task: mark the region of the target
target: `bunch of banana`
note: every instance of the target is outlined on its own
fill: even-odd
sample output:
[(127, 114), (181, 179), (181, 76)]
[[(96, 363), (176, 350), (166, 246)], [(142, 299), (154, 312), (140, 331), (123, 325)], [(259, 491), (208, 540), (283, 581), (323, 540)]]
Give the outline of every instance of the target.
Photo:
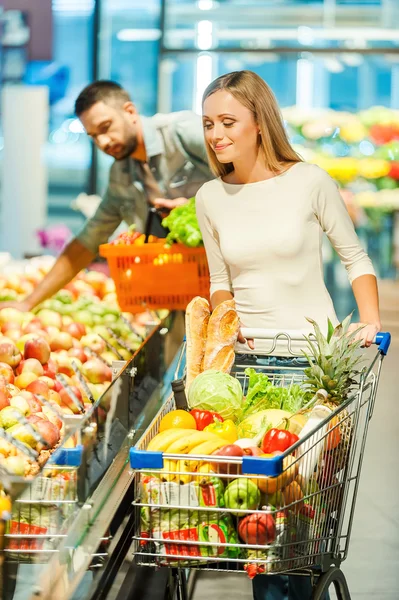
[[(170, 454), (177, 454), (206, 456), (210, 455), (216, 450), (227, 443), (219, 436), (211, 432), (199, 431), (188, 429), (168, 429), (156, 435), (149, 444), (146, 450), (164, 452)], [(165, 481), (171, 481), (182, 484), (190, 482), (196, 478), (195, 474), (201, 466), (202, 461), (192, 460), (185, 458), (177, 460), (164, 458), (164, 467), (160, 473), (160, 477)]]

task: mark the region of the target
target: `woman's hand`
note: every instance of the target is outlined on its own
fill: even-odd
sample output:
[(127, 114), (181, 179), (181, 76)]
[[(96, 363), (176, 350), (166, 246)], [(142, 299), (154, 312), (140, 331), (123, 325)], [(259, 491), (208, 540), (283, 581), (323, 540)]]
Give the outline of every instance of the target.
[(242, 344), (247, 344), (250, 349), (254, 350), (255, 348), (254, 340), (252, 339), (246, 339), (242, 334), (240, 328), (238, 335), (238, 342)]
[(348, 333), (351, 333), (358, 330), (358, 333), (354, 336), (353, 341), (362, 340), (361, 347), (369, 347), (373, 342), (377, 333), (381, 330), (381, 323), (354, 323), (349, 326)]

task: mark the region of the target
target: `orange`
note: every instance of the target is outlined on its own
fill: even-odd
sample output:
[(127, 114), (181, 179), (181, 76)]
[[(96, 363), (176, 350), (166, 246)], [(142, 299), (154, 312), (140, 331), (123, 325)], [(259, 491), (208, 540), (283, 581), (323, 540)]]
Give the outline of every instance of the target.
[(174, 410), (169, 413), (163, 417), (160, 423), (160, 427), (159, 431), (161, 432), (167, 429), (176, 428), (192, 429), (196, 429), (196, 422), (193, 416), (189, 413), (184, 410)]

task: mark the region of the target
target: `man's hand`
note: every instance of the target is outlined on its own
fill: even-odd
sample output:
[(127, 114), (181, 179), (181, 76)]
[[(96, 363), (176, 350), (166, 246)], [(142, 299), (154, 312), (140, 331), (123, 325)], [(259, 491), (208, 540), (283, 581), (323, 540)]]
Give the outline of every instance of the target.
[(9, 301), (5, 302), (1, 302), (0, 305), (0, 310), (4, 309), (5, 308), (13, 308), (18, 310), (21, 312), (30, 312), (31, 308), (31, 307), (27, 302), (23, 301)]
[(178, 206), (182, 206), (188, 202), (188, 198), (180, 197), (175, 199), (157, 198), (152, 201), (152, 203), (156, 209), (165, 209), (169, 210), (169, 211)]

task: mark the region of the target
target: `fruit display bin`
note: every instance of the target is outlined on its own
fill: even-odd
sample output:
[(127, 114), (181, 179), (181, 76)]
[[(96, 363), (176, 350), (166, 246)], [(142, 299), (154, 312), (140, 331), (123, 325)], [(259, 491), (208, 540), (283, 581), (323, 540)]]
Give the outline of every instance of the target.
[(204, 247), (189, 248), (179, 243), (167, 248), (163, 243), (152, 243), (140, 246), (104, 244), (100, 246), (100, 255), (107, 259), (111, 276), (115, 283), (118, 301), (122, 311), (128, 311), (134, 313), (140, 312), (144, 309), (157, 309), (166, 308), (170, 310), (184, 310), (193, 297), (199, 295), (203, 297), (209, 297), (209, 272)]

